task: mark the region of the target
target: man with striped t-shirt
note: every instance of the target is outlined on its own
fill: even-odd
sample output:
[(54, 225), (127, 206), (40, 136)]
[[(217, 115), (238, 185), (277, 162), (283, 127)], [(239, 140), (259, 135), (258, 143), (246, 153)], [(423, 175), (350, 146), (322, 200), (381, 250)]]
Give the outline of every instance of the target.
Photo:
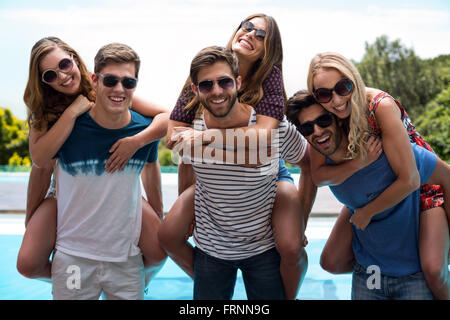
[[(191, 63), (191, 74), (192, 88), (204, 108), (194, 122), (194, 130), (188, 129), (181, 133), (182, 138), (176, 149), (182, 151), (183, 157), (190, 160), (197, 178), (195, 194), (195, 219), (194, 240), (196, 245), (194, 259), (194, 299), (232, 299), (238, 268), (242, 271), (248, 299), (284, 299), (285, 295), (280, 272), (280, 257), (275, 248), (271, 222), (271, 215), (276, 192), (279, 157), (305, 168), (300, 179), (300, 194), (309, 195), (302, 198), (306, 213), (310, 212), (316, 189), (309, 175), (309, 163), (305, 155), (307, 151), (307, 143), (303, 136), (285, 119), (281, 121), (277, 132), (271, 132), (271, 153), (261, 152), (268, 141), (259, 141), (259, 148), (251, 149), (252, 135), (245, 131), (244, 138), (219, 134), (223, 129), (249, 126), (256, 123), (256, 114), (251, 106), (240, 103), (237, 99), (237, 93), (241, 84), (241, 78), (238, 74), (238, 64), (236, 56), (225, 48), (219, 47), (208, 47), (199, 52)], [(207, 142), (198, 140), (196, 132), (217, 128), (217, 134), (213, 134)], [(228, 148), (230, 141), (237, 141), (236, 147)]]

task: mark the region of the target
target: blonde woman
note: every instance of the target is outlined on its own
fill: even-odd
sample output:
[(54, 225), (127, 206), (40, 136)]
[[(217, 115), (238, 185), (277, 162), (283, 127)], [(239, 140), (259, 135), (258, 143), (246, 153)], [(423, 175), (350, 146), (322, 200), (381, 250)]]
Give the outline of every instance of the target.
[[(415, 129), (402, 105), (388, 94), (378, 89), (367, 88), (356, 68), (349, 60), (336, 53), (322, 53), (316, 55), (311, 61), (307, 80), (308, 90), (323, 107), (344, 121), (349, 138), (348, 157), (353, 160), (337, 166), (327, 166), (324, 156), (314, 150), (311, 151), (311, 162), (312, 176), (316, 185), (327, 185), (340, 184), (363, 166), (366, 157), (365, 144), (371, 134), (381, 137), (384, 151), (397, 179), (384, 191), (365, 206), (357, 209), (351, 217), (349, 211), (344, 208), (322, 254), (321, 261), (323, 268), (335, 273), (348, 272), (351, 267), (352, 255), (350, 247), (351, 239), (351, 222), (355, 228), (364, 230), (373, 216), (397, 204), (413, 191), (421, 187), (421, 208), (419, 237), (421, 264), (428, 283), (435, 297), (441, 299), (449, 299), (448, 254), (449, 250), (448, 211), (444, 209), (444, 198), (443, 186), (419, 185), (419, 178), (410, 141), (427, 149), (433, 151)], [(449, 204), (449, 190), (446, 191), (445, 203)], [(326, 144), (326, 140), (320, 142)]]
[[(27, 209), (25, 223), (26, 229), (18, 256), (17, 269), (23, 275), (30, 278), (51, 278), (51, 265), (49, 258), (55, 246), (57, 207), (54, 187), (49, 189), (53, 169), (55, 162), (52, 158), (63, 144), (72, 131), (76, 118), (90, 109), (95, 99), (95, 92), (91, 79), (91, 74), (87, 69), (82, 59), (74, 49), (57, 37), (47, 37), (38, 41), (31, 50), (29, 76), (23, 99), (28, 109), (28, 121), (30, 128), (30, 152), (33, 162), (28, 188)], [(112, 155), (108, 161), (109, 172), (121, 169), (128, 159), (132, 156), (139, 146), (160, 138), (165, 135), (168, 115), (162, 108), (139, 99), (133, 99), (133, 107), (143, 114), (155, 117), (151, 125), (146, 129), (135, 136), (119, 140), (112, 147)], [(149, 277), (158, 270), (165, 260), (167, 254), (160, 248), (156, 234), (161, 220), (148, 202), (143, 199), (143, 214), (140, 247), (143, 251)], [(155, 198), (154, 206), (162, 202), (158, 197), (159, 186), (152, 182), (153, 186), (144, 181), (144, 185), (148, 185), (152, 193), (148, 200)], [(154, 180), (159, 180), (159, 167), (155, 167), (158, 162), (146, 163)]]

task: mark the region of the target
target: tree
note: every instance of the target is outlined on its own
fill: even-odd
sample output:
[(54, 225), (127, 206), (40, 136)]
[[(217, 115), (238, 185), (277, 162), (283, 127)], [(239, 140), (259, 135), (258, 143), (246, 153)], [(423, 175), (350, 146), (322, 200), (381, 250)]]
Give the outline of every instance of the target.
[[(365, 44), (366, 52), (361, 61), (356, 65), (363, 79), (367, 86), (377, 88), (387, 92), (400, 101), (407, 111), (410, 117), (414, 119), (422, 113), (425, 109), (425, 105), (447, 86), (444, 80), (449, 78), (450, 55), (439, 57), (439, 59), (423, 60), (416, 56), (413, 49), (404, 47), (398, 39), (391, 42), (387, 36), (383, 35), (375, 40), (374, 44)], [(436, 66), (447, 66), (443, 73), (447, 73), (442, 75), (442, 69)]]
[(450, 160), (450, 86), (444, 90), (433, 100), (426, 105), (426, 110), (422, 115), (417, 118), (416, 125), (417, 130), (432, 147), (435, 152), (439, 155), (442, 160), (449, 162)]
[(28, 131), (26, 122), (19, 119), (13, 116), (10, 109), (6, 108), (0, 108), (0, 165), (9, 165), (9, 160), (15, 153), (14, 159), (15, 163), (20, 162), (22, 164), (29, 163), (28, 138)]

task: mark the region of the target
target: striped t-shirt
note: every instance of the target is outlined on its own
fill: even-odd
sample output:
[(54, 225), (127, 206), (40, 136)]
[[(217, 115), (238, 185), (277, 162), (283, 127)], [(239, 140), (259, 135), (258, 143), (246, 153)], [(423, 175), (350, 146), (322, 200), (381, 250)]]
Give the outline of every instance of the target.
[[(199, 249), (212, 256), (228, 260), (244, 259), (261, 253), (274, 247), (274, 242), (271, 221), (271, 215), (276, 193), (279, 158), (275, 157), (270, 163), (255, 167), (251, 167), (234, 164), (201, 163), (193, 161), (192, 165), (197, 177), (195, 195), (195, 219), (194, 240)], [(307, 144), (306, 139), (297, 131), (295, 127), (284, 118), (279, 125), (279, 140), (278, 149), (280, 157), (293, 164), (298, 163), (302, 158), (305, 152)], [(199, 130), (207, 130), (202, 113), (200, 118), (194, 121), (194, 129)], [(256, 121), (256, 114), (253, 109), (248, 125), (254, 125)]]

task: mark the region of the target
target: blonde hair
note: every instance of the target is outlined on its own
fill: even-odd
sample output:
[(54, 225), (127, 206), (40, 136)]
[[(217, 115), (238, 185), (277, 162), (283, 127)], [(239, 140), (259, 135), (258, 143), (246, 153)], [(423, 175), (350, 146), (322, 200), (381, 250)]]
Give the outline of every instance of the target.
[(349, 101), (350, 103), (351, 113), (347, 123), (348, 127), (348, 139), (349, 141), (347, 158), (353, 159), (360, 156), (362, 160), (366, 157), (365, 144), (370, 135), (368, 116), (368, 102), (366, 98), (366, 87), (358, 71), (351, 61), (350, 61), (338, 53), (328, 52), (317, 54), (311, 61), (308, 73), (307, 82), (308, 92), (312, 95), (315, 89), (313, 83), (314, 78), (320, 69), (335, 69), (345, 77), (351, 80), (354, 84), (354, 88)]
[(74, 101), (77, 96), (68, 96), (57, 91), (41, 80), (41, 73), (39, 69), (40, 62), (44, 57), (55, 49), (60, 48), (72, 56), (80, 71), (81, 79), (79, 94), (82, 94), (91, 101), (95, 101), (95, 93), (90, 75), (83, 61), (77, 52), (63, 41), (56, 37), (47, 37), (38, 41), (32, 48), (30, 58), (29, 71), (29, 75), (23, 98), (27, 108), (27, 121), (30, 126), (40, 131), (44, 126), (57, 121), (66, 108)]
[[(243, 93), (239, 99), (241, 102), (255, 107), (262, 99), (264, 94), (262, 86), (264, 81), (272, 71), (273, 67), (277, 66), (282, 72), (283, 51), (282, 47), (281, 34), (274, 18), (262, 13), (258, 13), (249, 16), (243, 20), (248, 21), (255, 18), (261, 18), (265, 20), (266, 24), (266, 35), (264, 39), (264, 53), (263, 57), (254, 63), (252, 68), (247, 77), (249, 81)], [(197, 98), (192, 91), (190, 78), (188, 78), (182, 90), (182, 95), (188, 100), (188, 104), (183, 109), (188, 110), (200, 106), (199, 110), (201, 110), (201, 106)], [(228, 50), (232, 51), (232, 42), (241, 25), (239, 25), (233, 33), (226, 47)], [(284, 101), (287, 102), (287, 95), (283, 86), (283, 91)]]

